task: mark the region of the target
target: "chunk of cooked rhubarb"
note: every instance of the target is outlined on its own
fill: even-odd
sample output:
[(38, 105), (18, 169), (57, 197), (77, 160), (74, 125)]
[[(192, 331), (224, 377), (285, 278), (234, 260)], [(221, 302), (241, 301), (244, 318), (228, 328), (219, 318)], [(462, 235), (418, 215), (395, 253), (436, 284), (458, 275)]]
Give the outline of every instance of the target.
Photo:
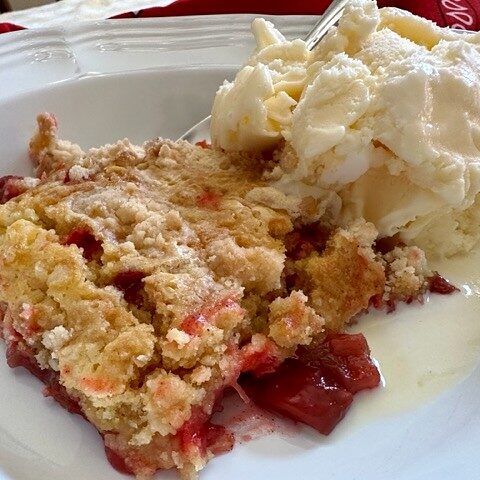
[(335, 335), (332, 335), (328, 337), (327, 343), (332, 354), (337, 356), (346, 357), (354, 355), (356, 356), (367, 355), (367, 356), (371, 353), (366, 340), (362, 334), (339, 334)]
[(302, 347), (298, 349), (298, 359), (288, 359), (273, 373), (257, 379), (250, 377), (241, 384), (254, 402), (265, 409), (282, 414), (292, 419), (309, 425), (327, 436), (345, 415), (353, 399), (353, 395), (362, 390), (377, 387), (380, 382), (380, 373), (370, 357), (370, 350), (364, 336), (360, 334), (353, 335), (345, 334), (330, 334), (323, 342), (312, 347)]
[(231, 450), (234, 444), (234, 440), (233, 436), (225, 427), (211, 423), (206, 414), (197, 408), (192, 414), (191, 418), (181, 427), (177, 434), (181, 447), (184, 452), (189, 452), (192, 448), (197, 449), (204, 456), (208, 450), (214, 454), (224, 453)]
[(365, 338), (362, 334), (332, 334), (327, 337), (323, 343), (308, 350), (300, 350), (299, 353), (300, 360), (308, 366), (321, 369), (328, 377), (330, 381), (339, 385), (343, 388), (354, 394), (362, 390), (374, 388), (378, 386), (380, 382), (380, 373), (370, 357), (370, 350)]
[(0, 204), (4, 204), (9, 200), (16, 197), (25, 191), (25, 188), (20, 186), (18, 181), (23, 179), (23, 177), (11, 175), (7, 175), (0, 178)]
[(454, 292), (460, 290), (452, 284), (439, 274), (436, 271), (433, 276), (428, 279), (428, 287), (430, 292), (436, 293), (444, 295), (450, 294)]
[(135, 474), (132, 470), (126, 463), (125, 459), (111, 448), (105, 445), (105, 451), (107, 459), (114, 469), (115, 468), (118, 472), (129, 475)]
[(70, 231), (70, 232), (63, 241), (63, 244), (68, 245), (74, 244), (83, 249), (83, 255), (87, 260), (91, 260), (95, 256), (101, 253), (102, 249), (102, 244), (100, 240), (96, 239), (89, 229), (85, 227), (77, 227)]
[(284, 415), (296, 421), (309, 425), (324, 435), (328, 435), (345, 415), (353, 399), (353, 395), (349, 392), (331, 382), (320, 369), (307, 366), (296, 360), (290, 359), (283, 363), (276, 372), (254, 381), (250, 380), (245, 383), (247, 393), (257, 405), (268, 410)]
[(140, 304), (142, 299), (141, 296), (141, 291), (143, 287), (143, 278), (145, 277), (145, 273), (141, 271), (135, 270), (128, 270), (116, 274), (112, 282), (114, 286), (123, 292), (125, 300), (130, 303), (135, 304)]

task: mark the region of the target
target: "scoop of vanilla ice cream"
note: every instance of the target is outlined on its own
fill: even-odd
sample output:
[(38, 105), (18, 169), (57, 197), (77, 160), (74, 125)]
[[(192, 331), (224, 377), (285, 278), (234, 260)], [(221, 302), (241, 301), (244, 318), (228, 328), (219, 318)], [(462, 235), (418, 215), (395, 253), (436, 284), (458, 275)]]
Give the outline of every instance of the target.
[[(216, 145), (227, 150), (260, 150), (278, 145), (277, 163), (270, 175), (269, 191), (256, 191), (251, 194), (278, 208), (288, 204), (290, 213), (307, 221), (323, 218), (337, 224), (344, 224), (361, 217), (373, 222), (382, 236), (398, 234), (408, 243), (414, 243), (432, 253), (450, 255), (471, 249), (480, 236), (480, 36), (456, 33), (437, 27), (432, 23), (396, 9), (378, 9), (373, 0), (351, 0), (337, 28), (332, 29), (313, 52), (296, 57), (293, 64), (287, 54), (295, 42), (287, 42), (266, 22), (257, 23), (263, 30), (263, 37), (257, 33), (257, 50), (232, 84), (227, 84), (219, 90), (213, 111), (214, 125), (212, 136)], [(278, 87), (278, 74), (285, 75), (291, 65), (297, 76), (296, 95)], [(267, 103), (282, 91), (292, 100), (281, 105), (281, 121), (273, 120)], [(255, 89), (264, 88), (261, 96), (242, 79), (249, 71), (251, 76), (257, 69), (262, 71), (262, 82), (255, 83)], [(261, 118), (256, 127), (249, 123), (253, 118)], [(243, 95), (243, 103), (236, 103), (235, 95)], [(309, 205), (309, 211), (302, 209), (301, 205)], [(272, 189), (282, 193), (274, 196)]]
[(290, 124), (292, 111), (303, 90), (306, 74), (306, 66), (310, 53), (302, 40), (286, 41), (285, 37), (277, 31), (271, 23), (260, 18), (253, 21), (252, 30), (258, 47), (247, 64), (237, 75), (234, 82), (225, 81), (218, 91), (214, 101), (212, 112), (211, 135), (214, 146), (230, 151), (259, 151), (274, 147), (282, 138), (282, 133)]

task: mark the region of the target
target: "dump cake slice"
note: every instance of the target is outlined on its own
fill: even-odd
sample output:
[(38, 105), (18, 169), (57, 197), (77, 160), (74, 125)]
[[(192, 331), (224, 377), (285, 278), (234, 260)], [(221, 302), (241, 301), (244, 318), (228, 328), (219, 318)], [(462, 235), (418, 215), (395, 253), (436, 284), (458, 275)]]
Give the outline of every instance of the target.
[[(388, 295), (385, 285), (394, 290), (390, 264), (403, 256), (396, 250), (391, 259), (372, 248), (377, 234), (372, 225), (359, 220), (348, 228), (328, 230), (318, 225), (318, 234), (308, 236), (282, 208), (273, 209), (249, 199), (248, 192), (265, 185), (262, 175), (264, 160), (193, 145), (159, 139), (135, 147), (126, 140), (84, 152), (77, 146), (58, 139), (56, 119), (47, 113), (38, 117), (38, 130), (29, 146), (38, 179), (7, 178), (3, 183), (0, 217), (0, 295), (3, 317), (3, 331), (10, 366), (24, 366), (46, 383), (46, 391), (65, 407), (86, 417), (103, 436), (110, 461), (120, 469), (146, 478), (159, 469), (178, 468), (184, 478), (193, 478), (211, 456), (232, 448), (233, 438), (225, 428), (210, 421), (224, 390), (242, 383), (255, 399), (255, 378), (275, 374), (287, 357), (291, 359), (281, 369), (303, 368), (304, 376), (297, 393), (272, 400), (267, 407), (284, 413), (287, 403), (291, 417), (308, 423), (313, 414), (292, 401), (305, 394), (339, 390), (336, 418), (323, 423), (313, 419), (310, 424), (326, 434), (345, 413), (355, 391), (377, 385), (376, 369), (369, 365), (368, 348), (358, 339), (349, 343), (344, 337), (334, 337), (352, 318), (369, 307), (373, 299)], [(331, 371), (318, 358), (334, 359), (340, 370)], [(427, 276), (421, 278), (416, 291), (426, 290)], [(342, 344), (354, 349), (352, 354), (345, 354)], [(280, 381), (269, 376), (266, 385)], [(337, 378), (341, 369), (345, 381)]]

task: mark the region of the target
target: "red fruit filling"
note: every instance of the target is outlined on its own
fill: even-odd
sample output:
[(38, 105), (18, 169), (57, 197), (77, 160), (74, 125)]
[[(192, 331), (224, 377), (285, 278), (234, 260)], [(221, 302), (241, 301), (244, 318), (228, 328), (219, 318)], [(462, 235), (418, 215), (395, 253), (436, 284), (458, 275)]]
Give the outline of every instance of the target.
[(243, 358), (241, 372), (247, 372), (259, 377), (268, 374), (273, 373), (277, 368), (281, 362), (278, 350), (272, 342), (267, 344), (265, 349), (246, 353)]
[(325, 339), (323, 343), (310, 349), (299, 349), (299, 360), (310, 367), (319, 368), (324, 372), (329, 380), (354, 394), (362, 390), (374, 388), (380, 384), (380, 375), (377, 368), (370, 358), (370, 351), (365, 338), (362, 334), (331, 334)]
[(428, 287), (430, 292), (441, 294), (443, 295), (450, 294), (456, 291), (460, 290), (444, 278), (436, 272), (435, 272), (433, 276), (428, 279), (429, 283)]
[(249, 380), (244, 386), (247, 393), (258, 406), (274, 412), (282, 414), (292, 419), (309, 425), (324, 435), (328, 435), (345, 415), (353, 399), (352, 394), (330, 382), (321, 369), (309, 367), (296, 360), (286, 360), (276, 372), (255, 381)]
[(142, 303), (142, 299), (141, 292), (143, 288), (143, 278), (145, 277), (145, 273), (141, 271), (131, 270), (129, 271), (119, 272), (113, 279), (112, 283), (117, 288), (123, 292), (125, 300), (130, 303), (138, 305)]
[[(67, 410), (72, 413), (83, 415), (77, 401), (68, 394), (65, 388), (59, 383), (59, 374), (53, 370), (47, 369), (41, 369), (37, 363), (32, 350), (22, 342), (19, 335), (17, 339), (11, 338), (7, 343), (7, 347), (6, 356), (9, 367), (13, 368), (21, 366), (26, 369), (45, 384), (43, 392), (45, 396), (51, 397)], [(14, 338), (16, 334), (12, 332)]]
[(298, 359), (288, 359), (273, 373), (257, 379), (249, 377), (241, 384), (253, 401), (261, 407), (288, 417), (311, 426), (321, 433), (328, 435), (345, 415), (353, 399), (353, 395), (361, 390), (377, 387), (380, 382), (380, 374), (369, 356), (370, 351), (363, 335), (333, 334), (327, 337), (323, 343), (312, 348), (301, 348), (298, 352)]
[(205, 149), (211, 148), (211, 144), (209, 144), (206, 140), (203, 140), (196, 142), (195, 145)]
[(201, 208), (212, 209), (216, 209), (219, 207), (223, 194), (219, 192), (215, 192), (207, 189), (198, 196), (196, 202), (197, 206)]
[(105, 451), (107, 459), (114, 469), (123, 474), (133, 475), (134, 473), (127, 465), (125, 459), (111, 448), (105, 445)]
[(364, 335), (358, 334), (338, 334), (330, 336), (330, 340), (327, 339), (327, 343), (329, 347), (330, 352), (334, 355), (342, 357), (355, 356), (367, 356), (371, 353)]
[(287, 257), (295, 260), (305, 258), (314, 251), (321, 252), (325, 249), (326, 244), (331, 232), (323, 226), (314, 223), (302, 227), (286, 235), (285, 240), (285, 245)]
[(215, 425), (208, 420), (208, 416), (199, 409), (193, 412), (191, 417), (181, 428), (177, 434), (181, 447), (184, 452), (189, 452), (192, 448), (197, 449), (202, 455), (206, 454), (208, 450), (215, 454), (223, 453), (232, 450), (234, 443), (234, 439), (232, 434), (224, 427), (220, 425)]
[(18, 181), (24, 178), (20, 176), (7, 175), (0, 178), (0, 204), (4, 204), (9, 200), (19, 195), (25, 191), (25, 189), (19, 186)]
[(85, 227), (76, 227), (65, 238), (62, 243), (66, 245), (70, 245), (74, 244), (83, 249), (83, 255), (85, 259), (90, 260), (96, 256), (101, 255), (103, 250), (101, 241), (96, 239), (94, 235)]
[(193, 314), (186, 317), (182, 322), (180, 326), (181, 330), (188, 334), (193, 336), (197, 336), (201, 334), (208, 321), (203, 314)]

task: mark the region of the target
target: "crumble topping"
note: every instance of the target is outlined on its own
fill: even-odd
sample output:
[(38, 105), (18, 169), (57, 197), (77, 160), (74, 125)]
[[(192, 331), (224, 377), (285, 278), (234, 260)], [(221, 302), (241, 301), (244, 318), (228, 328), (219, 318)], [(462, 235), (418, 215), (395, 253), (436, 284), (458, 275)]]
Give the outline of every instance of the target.
[(269, 323), (269, 337), (273, 339), (277, 345), (281, 347), (290, 348), (310, 344), (314, 336), (318, 336), (322, 331), (325, 322), (323, 318), (316, 314), (314, 309), (307, 305), (308, 298), (301, 291), (293, 291), (288, 298), (277, 298), (270, 304)]
[(427, 286), (429, 277), (434, 273), (428, 267), (424, 251), (414, 246), (398, 246), (384, 255), (383, 257), (387, 264), (386, 273), (387, 271), (384, 299), (392, 298), (403, 301), (406, 301), (415, 297), (424, 292)]
[[(352, 318), (359, 312), (368, 308), (370, 297), (383, 293), (385, 282), (385, 274), (383, 266), (376, 260), (376, 256), (372, 249), (372, 243), (374, 239), (374, 228), (369, 224), (360, 222), (354, 224), (351, 230), (340, 229), (329, 238), (324, 253), (313, 252), (305, 258), (294, 261), (291, 267), (296, 275), (296, 286), (302, 289), (308, 296), (311, 304), (315, 311), (325, 319), (325, 327), (329, 330), (338, 331)], [(366, 242), (371, 239), (370, 245)]]
[(71, 333), (63, 325), (59, 325), (49, 331), (44, 332), (42, 335), (42, 344), (49, 350), (53, 352), (58, 350), (65, 345), (65, 344), (71, 337)]
[[(413, 247), (398, 247), (382, 256), (372, 248), (378, 234), (372, 224), (359, 220), (344, 228), (299, 225), (296, 210), (283, 201), (269, 203), (263, 156), (253, 162), (250, 156), (160, 139), (136, 147), (126, 140), (84, 152), (77, 146), (58, 139), (55, 117), (45, 114), (38, 117), (39, 130), (29, 144), (39, 179), (23, 181), (24, 188), (0, 207), (0, 301), (5, 302), (4, 337), (10, 346), (35, 361), (35, 368), (56, 372), (54, 396), (72, 411), (79, 411), (101, 432), (112, 464), (121, 459), (120, 468), (145, 479), (158, 469), (177, 467), (184, 478), (193, 478), (211, 456), (232, 448), (232, 437), (224, 428), (208, 422), (224, 389), (230, 386), (242, 392), (237, 382), (241, 373), (260, 376), (274, 372), (285, 359), (295, 356), (298, 347), (317, 344), (330, 332), (339, 332), (354, 316), (368, 308), (371, 298), (394, 294), (401, 299), (423, 290), (429, 274), (422, 251)], [(297, 206), (304, 212), (316, 210), (315, 203)]]
[(79, 165), (74, 165), (68, 170), (68, 174), (69, 180), (74, 181), (80, 181), (88, 179), (89, 177), (93, 172), (88, 169), (83, 167)]

